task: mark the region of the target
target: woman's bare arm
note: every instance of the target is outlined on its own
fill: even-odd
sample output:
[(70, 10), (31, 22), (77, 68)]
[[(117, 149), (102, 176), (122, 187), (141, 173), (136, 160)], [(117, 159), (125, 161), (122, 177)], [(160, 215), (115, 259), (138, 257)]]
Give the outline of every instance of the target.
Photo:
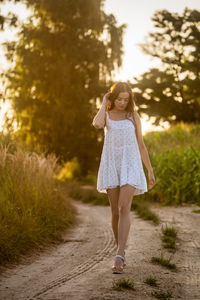
[(148, 152), (145, 144), (143, 140), (141, 124), (141, 121), (138, 113), (136, 112), (134, 112), (135, 116), (135, 119), (137, 124), (136, 128), (137, 127), (136, 133), (138, 142), (139, 149), (140, 151), (141, 157), (148, 171), (149, 187), (150, 190), (155, 184), (155, 179), (153, 169), (151, 165), (151, 164)]
[(139, 114), (137, 112), (133, 112), (135, 113), (135, 119), (137, 124), (137, 128), (136, 132), (138, 144), (141, 156), (144, 163), (148, 171), (149, 172), (153, 172), (153, 168), (152, 168), (147, 149), (143, 139), (142, 132), (141, 122)]
[(105, 117), (106, 112), (106, 108), (110, 101), (109, 101), (107, 97), (109, 96), (110, 92), (105, 94), (103, 100), (102, 105), (98, 112), (95, 116), (93, 120), (92, 125), (96, 128), (104, 128), (105, 124), (106, 115)]
[(101, 107), (98, 112), (95, 116), (93, 120), (92, 125), (96, 128), (103, 128), (105, 124), (105, 118), (106, 104), (107, 103), (103, 102)]

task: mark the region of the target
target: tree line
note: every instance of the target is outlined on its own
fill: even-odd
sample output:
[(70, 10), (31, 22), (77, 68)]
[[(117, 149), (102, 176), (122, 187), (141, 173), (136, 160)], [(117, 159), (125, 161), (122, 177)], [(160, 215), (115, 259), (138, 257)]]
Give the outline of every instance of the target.
[[(122, 64), (123, 54), (123, 37), (127, 24), (118, 25), (114, 15), (105, 13), (103, 7), (105, 1), (99, 0), (55, 0), (20, 0), (33, 12), (27, 22), (23, 24), (18, 23), (18, 16), (0, 16), (0, 26), (2, 31), (6, 26), (19, 26), (19, 37), (17, 41), (5, 43), (6, 57), (11, 63), (9, 69), (1, 75), (6, 81), (4, 97), (11, 101), (14, 112), (12, 119), (7, 119), (5, 126), (9, 131), (13, 131), (13, 126), (17, 123), (18, 129), (14, 134), (31, 146), (40, 145), (44, 151), (53, 152), (64, 162), (77, 156), (84, 176), (88, 170), (95, 169), (99, 161), (102, 147), (103, 135), (103, 130), (96, 130), (91, 124), (93, 118), (97, 111), (96, 103), (113, 83), (112, 73), (118, 71)], [(155, 117), (155, 124), (166, 120), (173, 124), (180, 121), (189, 122), (198, 122), (200, 118), (200, 50), (200, 12), (186, 8), (181, 15), (164, 10), (155, 12), (152, 18), (155, 25), (155, 31), (149, 34), (144, 44), (140, 45), (145, 53), (159, 59), (162, 65), (160, 69), (153, 68), (129, 82), (135, 92), (138, 111)], [(11, 1), (3, 0), (1, 6)]]

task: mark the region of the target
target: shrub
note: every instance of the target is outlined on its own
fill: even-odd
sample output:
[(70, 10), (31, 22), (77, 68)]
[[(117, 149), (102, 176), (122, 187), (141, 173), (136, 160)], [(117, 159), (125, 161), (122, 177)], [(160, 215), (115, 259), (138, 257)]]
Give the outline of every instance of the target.
[(65, 181), (69, 179), (79, 179), (81, 175), (81, 168), (79, 163), (77, 157), (74, 157), (71, 161), (67, 161), (64, 165), (57, 177), (59, 179), (57, 180)]

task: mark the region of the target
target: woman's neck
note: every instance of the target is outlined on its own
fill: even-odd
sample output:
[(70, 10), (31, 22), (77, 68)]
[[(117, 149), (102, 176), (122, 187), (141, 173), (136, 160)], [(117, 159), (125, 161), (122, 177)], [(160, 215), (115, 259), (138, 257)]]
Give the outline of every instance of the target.
[(127, 111), (125, 110), (121, 110), (113, 109), (110, 111), (118, 113), (125, 113)]

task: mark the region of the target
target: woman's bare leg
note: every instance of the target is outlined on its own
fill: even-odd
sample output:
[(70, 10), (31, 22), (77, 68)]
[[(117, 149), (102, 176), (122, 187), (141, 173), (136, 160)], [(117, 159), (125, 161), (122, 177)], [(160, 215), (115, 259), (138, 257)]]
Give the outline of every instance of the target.
[[(125, 185), (121, 187), (120, 186), (119, 200), (119, 204), (118, 202), (119, 208), (119, 213), (118, 234), (118, 243), (117, 254), (124, 255), (124, 251), (128, 237), (129, 232), (131, 224), (130, 219), (130, 210), (133, 197), (133, 196), (135, 192), (135, 188), (132, 186), (128, 184)], [(122, 262), (120, 258), (116, 258), (115, 261), (115, 265), (118, 267), (122, 265)]]
[(116, 243), (116, 244), (118, 248), (118, 230), (119, 212), (118, 203), (120, 188), (119, 186), (115, 187), (117, 188), (107, 189), (108, 198), (110, 203), (111, 210), (112, 216), (111, 214), (111, 219), (112, 227)]

